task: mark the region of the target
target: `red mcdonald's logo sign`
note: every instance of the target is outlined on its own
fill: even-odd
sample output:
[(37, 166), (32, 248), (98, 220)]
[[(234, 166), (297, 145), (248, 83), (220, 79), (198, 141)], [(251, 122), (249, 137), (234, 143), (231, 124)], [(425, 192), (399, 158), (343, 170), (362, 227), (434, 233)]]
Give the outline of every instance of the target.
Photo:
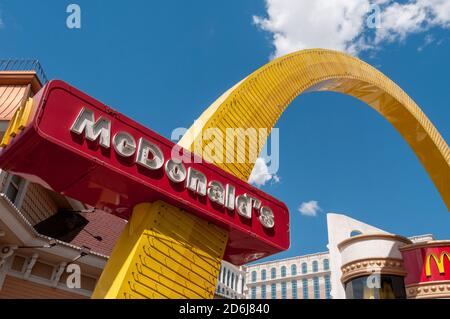
[(405, 286), (421, 283), (440, 281), (450, 281), (450, 241), (441, 241), (432, 241), (413, 244), (400, 248), (403, 258), (404, 265), (407, 275), (405, 278)]
[(445, 274), (445, 264), (444, 266), (445, 257), (447, 257), (447, 259), (450, 263), (450, 253), (446, 251), (441, 251), (439, 255), (439, 259), (438, 257), (435, 253), (431, 253), (427, 254), (425, 266), (425, 272), (427, 277), (431, 277), (432, 274), (431, 269), (431, 260), (434, 260), (440, 274)]

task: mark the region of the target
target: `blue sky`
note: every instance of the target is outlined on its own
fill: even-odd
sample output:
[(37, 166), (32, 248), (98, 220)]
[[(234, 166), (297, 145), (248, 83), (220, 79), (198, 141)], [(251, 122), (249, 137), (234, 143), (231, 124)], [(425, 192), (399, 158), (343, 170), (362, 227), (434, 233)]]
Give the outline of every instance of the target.
[[(309, 1), (298, 1), (285, 23), (280, 24), (276, 13), (290, 8), (288, 0), (198, 1), (75, 1), (82, 9), (82, 29), (73, 30), (66, 27), (68, 1), (0, 0), (0, 58), (38, 58), (50, 77), (64, 80), (167, 137), (178, 127), (189, 127), (208, 105), (234, 84), (269, 61), (271, 56), (306, 47), (325, 47), (340, 48), (358, 56), (378, 68), (396, 82), (416, 101), (442, 134), (445, 140), (450, 141), (450, 36), (446, 14), (437, 15), (431, 8), (420, 7), (421, 0), (395, 3), (379, 0), (387, 25), (380, 31), (360, 29), (361, 12), (353, 8), (354, 0), (336, 1), (338, 6), (319, 10)], [(286, 203), (291, 211), (292, 249), (271, 258), (285, 257), (327, 250), (326, 212), (340, 212), (391, 232), (406, 235), (432, 233), (439, 239), (450, 239), (450, 215), (430, 179), (409, 147), (391, 125), (369, 107), (352, 98), (332, 93), (304, 94), (294, 101), (277, 124), (280, 130), (280, 182), (269, 181), (263, 189)], [(409, 24), (400, 25), (390, 18), (397, 8), (404, 13), (425, 11), (425, 16), (411, 14)], [(301, 203), (317, 200), (320, 209), (315, 217), (302, 215), (298, 210)], [(322, 23), (318, 26), (301, 15), (310, 9)], [(352, 18), (341, 23), (339, 14), (347, 10), (346, 5), (352, 5)], [(274, 41), (276, 33), (287, 37), (283, 43)], [(448, 0), (432, 0), (447, 9)], [(331, 38), (320, 36), (331, 32)]]

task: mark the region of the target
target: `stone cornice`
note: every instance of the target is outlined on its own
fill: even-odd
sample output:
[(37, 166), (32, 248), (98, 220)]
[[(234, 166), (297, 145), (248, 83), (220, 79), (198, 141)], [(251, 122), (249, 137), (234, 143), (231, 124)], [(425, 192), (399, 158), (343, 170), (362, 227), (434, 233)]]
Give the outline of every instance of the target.
[(362, 259), (350, 262), (346, 264), (341, 267), (342, 273), (341, 281), (345, 283), (355, 278), (363, 276), (371, 275), (375, 273), (378, 273), (382, 275), (387, 275), (406, 276), (406, 272), (403, 265), (403, 261), (399, 259), (390, 259), (376, 258), (374, 259)]

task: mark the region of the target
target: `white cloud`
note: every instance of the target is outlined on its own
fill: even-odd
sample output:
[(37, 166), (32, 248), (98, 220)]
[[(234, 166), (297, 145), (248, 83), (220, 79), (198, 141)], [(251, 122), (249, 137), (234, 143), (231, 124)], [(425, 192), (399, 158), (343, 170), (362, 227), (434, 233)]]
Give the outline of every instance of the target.
[(303, 202), (300, 206), (298, 210), (302, 215), (307, 216), (315, 217), (322, 209), (320, 207), (317, 201), (312, 200), (312, 201), (307, 202)]
[(271, 180), (276, 183), (280, 182), (280, 177), (275, 174), (273, 174), (269, 173), (269, 169), (264, 159), (262, 158), (258, 158), (255, 163), (253, 170), (250, 176), (249, 181), (250, 184), (254, 184), (258, 186), (262, 186), (264, 185)]
[[(286, 0), (266, 0), (267, 17), (254, 16), (253, 21), (260, 28), (272, 34), (275, 48), (274, 56), (280, 56), (295, 51), (308, 48), (327, 48), (357, 54), (363, 50), (374, 49), (383, 42), (402, 41), (411, 33), (423, 32), (433, 27), (450, 28), (450, 0), (410, 0), (403, 3), (398, 3), (391, 0)], [(374, 12), (371, 5), (378, 5), (380, 23), (379, 28), (370, 28), (369, 22), (374, 21)]]

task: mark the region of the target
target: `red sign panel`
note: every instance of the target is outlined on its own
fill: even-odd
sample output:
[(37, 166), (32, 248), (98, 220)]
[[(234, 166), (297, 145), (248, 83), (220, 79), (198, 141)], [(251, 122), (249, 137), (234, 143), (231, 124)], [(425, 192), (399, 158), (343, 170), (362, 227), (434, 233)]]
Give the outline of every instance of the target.
[(446, 280), (450, 280), (450, 241), (444, 245), (433, 243), (418, 246), (417, 248), (413, 247), (402, 250), (402, 254), (404, 262), (404, 266), (407, 272), (407, 276), (405, 279), (405, 284), (408, 285), (429, 282), (441, 281)]
[(0, 155), (0, 167), (60, 193), (124, 218), (128, 219), (135, 205), (144, 202), (165, 201), (229, 230), (230, 234), (225, 259), (235, 264), (242, 264), (289, 248), (289, 213), (287, 207), (279, 201), (213, 165), (200, 160), (186, 151), (192, 163), (181, 162), (172, 156), (174, 143), (148, 129), (61, 81), (51, 81), (35, 96), (31, 120), (23, 132), (14, 137)]

